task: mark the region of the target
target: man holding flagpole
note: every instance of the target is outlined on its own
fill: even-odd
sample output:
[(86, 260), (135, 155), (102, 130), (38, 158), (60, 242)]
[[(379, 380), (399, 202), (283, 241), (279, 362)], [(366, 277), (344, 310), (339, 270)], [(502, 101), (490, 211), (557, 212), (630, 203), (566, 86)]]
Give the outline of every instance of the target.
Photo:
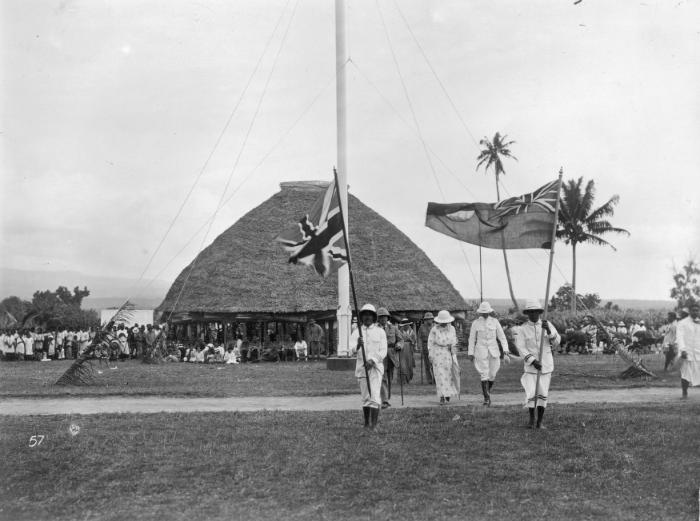
[[(552, 348), (559, 345), (560, 337), (554, 326), (546, 320), (541, 320), (540, 317), (544, 310), (537, 299), (529, 299), (523, 311), (529, 320), (520, 327), (515, 339), (518, 351), (524, 362), (524, 373), (521, 380), (526, 396), (526, 405), (529, 411), (529, 421), (528, 428), (545, 429), (543, 418), (547, 402), (547, 397), (554, 365), (553, 361)], [(535, 425), (535, 405), (537, 401), (537, 421)], [(540, 347), (542, 347), (542, 354), (540, 360)]]
[[(374, 429), (377, 425), (381, 398), (381, 389), (384, 372), (383, 362), (387, 354), (387, 339), (384, 330), (377, 325), (377, 312), (372, 304), (365, 304), (360, 311), (360, 327), (352, 332), (349, 346), (352, 354), (357, 353), (357, 358), (355, 374), (359, 383), (363, 406), (364, 428)], [(364, 357), (361, 351), (364, 344)]]

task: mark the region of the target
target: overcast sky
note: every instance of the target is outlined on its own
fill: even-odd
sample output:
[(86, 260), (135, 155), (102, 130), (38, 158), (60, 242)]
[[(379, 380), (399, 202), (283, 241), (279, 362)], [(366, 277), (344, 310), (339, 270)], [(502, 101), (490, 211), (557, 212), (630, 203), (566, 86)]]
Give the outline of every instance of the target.
[[(329, 179), (336, 161), (334, 7), (330, 0), (230, 1), (56, 1), (4, 0), (1, 4), (1, 258), (2, 267), (35, 270), (74, 270), (97, 275), (139, 278), (200, 172), (202, 176), (144, 278), (173, 279), (204, 245), (278, 190), (281, 180)], [(527, 192), (555, 178), (561, 166), (566, 179), (582, 176), (596, 181), (598, 204), (619, 193), (620, 201), (612, 223), (631, 231), (631, 238), (610, 236), (618, 251), (590, 245), (578, 248), (578, 290), (617, 298), (668, 298), (673, 266), (700, 252), (700, 153), (700, 5), (689, 1), (495, 1), (351, 1), (347, 12), (348, 40), (349, 181), (352, 193), (392, 222), (426, 252), (468, 299), (478, 297), (478, 249), (424, 228), (426, 202), (495, 201), (494, 177), (475, 170), (479, 139), (499, 131), (517, 142), (511, 148), (518, 161), (507, 162), (502, 188), (510, 196)], [(510, 251), (515, 293), (520, 298), (544, 296), (547, 256), (542, 250)], [(484, 295), (505, 298), (508, 292), (500, 250), (484, 250)], [(558, 242), (552, 288), (571, 279), (571, 249)], [(223, 194), (226, 201), (206, 237), (206, 222), (215, 212)], [(431, 151), (432, 169), (419, 135)]]

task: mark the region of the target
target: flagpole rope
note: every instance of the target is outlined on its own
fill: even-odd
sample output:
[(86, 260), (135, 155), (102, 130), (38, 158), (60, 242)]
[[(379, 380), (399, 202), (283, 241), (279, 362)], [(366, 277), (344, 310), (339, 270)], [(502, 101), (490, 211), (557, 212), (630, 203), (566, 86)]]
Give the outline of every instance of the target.
[[(230, 202), (240, 189), (265, 162), (284, 141), (286, 138), (316, 103), (335, 80), (335, 75), (333, 75), (292, 124), (262, 158), (258, 163), (242, 180), (233, 190), (223, 203), (224, 206)], [(199, 228), (184, 245), (164, 266), (158, 274), (154, 276), (142, 290), (143, 291), (162, 275), (170, 265), (189, 245), (196, 237), (209, 223), (214, 217), (213, 213), (202, 224)]]
[(223, 205), (224, 198), (227, 192), (243, 152), (246, 148), (247, 143), (255, 123), (269, 86), (270, 81), (274, 72), (291, 27), (298, 5), (298, 0), (296, 0), (292, 10), (279, 46), (260, 96), (254, 113), (238, 153), (215, 211), (204, 236), (198, 252), (193, 261), (168, 317), (167, 321), (170, 321), (172, 315), (175, 311), (188, 281), (203, 250), (207, 238), (218, 213)]
[(452, 98), (449, 94), (444, 84), (434, 68), (426, 53), (418, 40), (411, 27), (399, 6), (397, 1), (393, 0), (394, 5), (405, 25), (414, 42), (418, 48), (425, 61), (439, 85), (443, 93), (449, 102), (453, 110), (466, 132), (471, 139), (477, 149), (479, 144), (472, 133), (467, 126), (457, 107)]
[[(391, 40), (378, 0), (375, 0), (375, 5), (380, 18), (389, 49), (409, 107), (418, 137), (421, 143), (432, 174), (434, 180), (442, 198), (443, 202), (446, 202), (446, 198), (439, 181), (435, 167), (429, 149), (422, 132), (420, 124), (416, 115), (410, 95), (409, 95), (405, 80), (402, 74)], [(476, 287), (480, 287), (466, 253), (462, 244), (460, 242), (460, 249), (467, 265)]]
[[(200, 169), (194, 181), (161, 239), (149, 259), (146, 265), (129, 293), (136, 290), (173, 228), (175, 223), (182, 213), (185, 206), (208, 166), (213, 156), (217, 150), (253, 80), (273, 40), (284, 17), (284, 15), (291, 0), (287, 1), (272, 31), (269, 36), (252, 72), (249, 76), (245, 86), (228, 117), (213, 146)], [(155, 279), (153, 279), (132, 298), (137, 299), (150, 285)]]

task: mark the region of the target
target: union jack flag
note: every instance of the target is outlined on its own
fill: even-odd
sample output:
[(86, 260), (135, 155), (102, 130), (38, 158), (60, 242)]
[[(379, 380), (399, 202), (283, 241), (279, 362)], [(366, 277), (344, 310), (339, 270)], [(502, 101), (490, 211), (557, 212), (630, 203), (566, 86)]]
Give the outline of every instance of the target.
[(318, 199), (310, 211), (300, 219), (295, 227), (279, 235), (276, 240), (282, 243), (286, 251), (290, 252), (289, 263), (295, 264), (300, 263), (313, 266), (317, 273), (325, 277), (334, 272), (343, 264), (347, 262), (347, 252), (345, 248), (343, 237), (343, 222), (339, 204), (337, 186), (333, 181), (320, 199)]
[(494, 205), (495, 214), (492, 218), (501, 218), (526, 212), (536, 209), (542, 211), (554, 213), (557, 199), (559, 194), (558, 187), (558, 179), (545, 185), (530, 193), (502, 200)]

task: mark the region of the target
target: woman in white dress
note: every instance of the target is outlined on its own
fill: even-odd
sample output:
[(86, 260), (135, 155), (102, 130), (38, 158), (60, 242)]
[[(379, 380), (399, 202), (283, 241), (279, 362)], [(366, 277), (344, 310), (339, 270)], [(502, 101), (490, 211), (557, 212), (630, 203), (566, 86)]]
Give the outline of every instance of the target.
[(455, 364), (458, 368), (456, 356), (457, 342), (456, 330), (451, 323), (455, 320), (448, 311), (442, 310), (434, 320), (435, 325), (431, 330), (428, 337), (428, 351), (434, 374), (437, 394), (440, 399), (440, 405), (449, 402), (450, 397), (457, 395), (458, 391), (453, 378)]

